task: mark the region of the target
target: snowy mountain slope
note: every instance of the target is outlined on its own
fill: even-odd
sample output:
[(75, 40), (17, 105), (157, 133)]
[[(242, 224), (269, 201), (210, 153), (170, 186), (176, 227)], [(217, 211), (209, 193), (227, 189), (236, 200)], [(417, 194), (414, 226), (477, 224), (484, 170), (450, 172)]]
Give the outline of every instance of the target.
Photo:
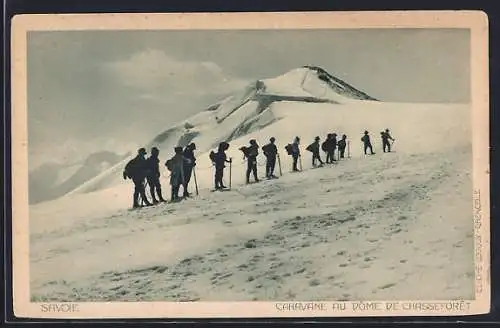
[[(358, 104), (374, 102), (372, 98), (342, 81), (335, 84), (336, 88), (331, 87), (333, 77), (319, 68), (311, 68), (304, 67), (295, 69), (275, 78), (255, 81), (239, 92), (228, 97), (204, 111), (162, 132), (146, 145), (148, 149), (155, 146), (170, 154), (175, 146), (185, 146), (193, 140), (197, 145), (198, 152), (207, 152), (223, 141), (231, 141), (245, 134), (275, 122), (277, 119), (271, 111), (272, 106), (281, 102), (293, 103)], [(129, 159), (128, 159), (96, 177), (75, 190), (71, 194), (96, 191), (120, 183), (120, 171)], [(328, 80), (322, 80), (319, 76), (327, 76)]]
[[(327, 96), (322, 81), (308, 80), (309, 71), (301, 68), (274, 79), (263, 80), (255, 85), (160, 133), (146, 147), (159, 146), (162, 165), (173, 153), (173, 147), (194, 141), (198, 145), (196, 174), (200, 190), (200, 196), (182, 202), (131, 211), (133, 184), (121, 176), (126, 159), (65, 196), (55, 200), (30, 206), (31, 291), (33, 300), (248, 300), (431, 299), (470, 298), (473, 294), (473, 263), (470, 105), (461, 104), (426, 104), (388, 103), (368, 99), (345, 84), (331, 79), (342, 92)], [(262, 147), (272, 135), (276, 138), (284, 175), (279, 179), (248, 185), (243, 184), (246, 165), (238, 148), (254, 137)], [(349, 135), (351, 158), (332, 166), (311, 170), (311, 154), (303, 150), (318, 135), (323, 140), (329, 132)], [(213, 170), (208, 154), (221, 141), (230, 141), (229, 156), (234, 159), (231, 172), (233, 191), (209, 192), (213, 185)], [(301, 137), (303, 173), (290, 173), (291, 161), (283, 147), (297, 135)], [(393, 154), (382, 154), (379, 132), (389, 127), (396, 140)], [(365, 128), (370, 132), (376, 155), (364, 157), (360, 139)], [(170, 196), (168, 171), (163, 168), (161, 180), (165, 196)], [(259, 177), (264, 175), (264, 157), (259, 155)], [(226, 168), (225, 179), (227, 185), (230, 171)]]
[(31, 277), (32, 299), (40, 301), (184, 301), (293, 300), (468, 299), (473, 296), (473, 235), (471, 214), (470, 143), (438, 152), (424, 152), (413, 154), (401, 152), (365, 158), (356, 157), (341, 162), (337, 166), (284, 175), (281, 179), (240, 187), (231, 192), (217, 193), (202, 190), (199, 197), (176, 204), (160, 206), (131, 212), (123, 209), (101, 216), (86, 216), (76, 222), (69, 212), (65, 215), (69, 222), (43, 224), (34, 221), (31, 239)]
[[(250, 138), (255, 138), (261, 147), (272, 136), (276, 137), (283, 171), (286, 175), (291, 169), (291, 160), (283, 148), (298, 134), (302, 137), (303, 168), (311, 168), (311, 154), (304, 149), (317, 134), (323, 139), (327, 133), (335, 131), (340, 135), (344, 133), (349, 135), (351, 156), (356, 159), (362, 157), (362, 145), (360, 139), (365, 128), (371, 131), (373, 145), (376, 152), (381, 153), (380, 139), (377, 132), (389, 126), (396, 140), (393, 148), (399, 153), (413, 154), (437, 152), (463, 145), (470, 145), (469, 105), (435, 104), (403, 104), (372, 102), (357, 106), (288, 102), (278, 102), (253, 120), (244, 135), (230, 142), (231, 146), (227, 154), (235, 159), (232, 166), (232, 186), (244, 184), (246, 165), (238, 148), (247, 144)], [(31, 207), (32, 220), (42, 220), (44, 227), (59, 221), (68, 224), (81, 218), (102, 216), (131, 206), (131, 195), (133, 187), (130, 180), (124, 181), (121, 175), (125, 160), (112, 168), (112, 174), (108, 171), (103, 173), (102, 185), (98, 185), (95, 178), (82, 186), (90, 191), (94, 188), (97, 192), (85, 193), (82, 187), (59, 199)], [(197, 152), (197, 165), (196, 172), (199, 189), (213, 189), (213, 168), (207, 152)], [(199, 148), (213, 146), (221, 135), (225, 138), (230, 133), (211, 128), (203, 131), (196, 142)], [(163, 168), (161, 180), (165, 194), (170, 194), (167, 168)], [(174, 142), (170, 153), (167, 148), (161, 147), (160, 158), (163, 163), (173, 152)], [(264, 176), (264, 159), (261, 154), (258, 159), (259, 163), (259, 176)], [(64, 213), (72, 213), (71, 218), (50, 214), (54, 211)], [(227, 185), (230, 171), (226, 169), (225, 180)], [(232, 116), (236, 123), (240, 121), (237, 116)], [(234, 126), (233, 122), (228, 119), (226, 123)], [(106, 186), (103, 182), (114, 181)], [(84, 204), (94, 204), (91, 207)]]
[[(395, 148), (399, 152), (415, 153), (424, 152), (430, 152), (446, 148), (458, 142), (465, 144), (469, 143), (468, 125), (461, 123), (467, 120), (468, 106), (387, 104), (378, 107), (371, 104), (340, 108), (327, 104), (311, 104), (280, 102), (271, 105), (270, 109), (252, 123), (253, 130), (249, 129), (242, 137), (232, 139), (230, 149), (227, 153), (229, 157), (233, 157), (235, 161), (232, 166), (232, 179), (234, 184), (242, 184), (244, 180), (244, 172), (246, 168), (242, 154), (237, 148), (248, 143), (249, 139), (255, 138), (262, 147), (273, 135), (277, 140), (283, 172), (291, 171), (291, 160), (284, 150), (284, 146), (292, 141), (295, 135), (299, 135), (302, 139), (303, 167), (310, 167), (310, 153), (303, 150), (318, 134), (323, 141), (327, 133), (336, 131), (339, 135), (346, 133), (349, 137), (352, 156), (359, 157), (362, 153), (361, 136), (365, 128), (371, 131), (374, 146), (376, 151), (381, 151), (381, 144), (379, 132), (390, 126), (396, 140)], [(213, 185), (213, 175), (212, 166), (207, 153), (198, 154), (197, 174), (199, 185), (205, 187)], [(454, 132), (443, 129), (441, 125), (426, 125), (415, 129), (415, 122), (424, 122), (428, 116), (442, 122), (454, 115), (458, 118), (451, 122)], [(265, 159), (261, 154), (259, 161), (260, 167), (260, 175), (262, 176)], [(414, 119), (408, 120), (408, 111), (412, 111)], [(443, 141), (450, 138), (455, 138), (453, 144)]]

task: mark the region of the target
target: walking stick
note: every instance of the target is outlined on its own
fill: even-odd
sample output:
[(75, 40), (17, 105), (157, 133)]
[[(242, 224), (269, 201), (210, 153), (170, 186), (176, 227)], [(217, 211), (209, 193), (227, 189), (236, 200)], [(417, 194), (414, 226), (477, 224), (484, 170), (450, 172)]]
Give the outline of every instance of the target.
[(198, 197), (199, 193), (198, 186), (197, 184), (196, 171), (194, 166), (193, 168), (193, 175), (195, 184), (196, 194)]
[[(144, 194), (146, 193), (147, 179), (145, 182), (144, 179), (142, 183), (141, 183), (143, 187), (144, 193)], [(142, 194), (139, 194), (139, 197), (141, 201), (141, 206), (144, 206), (145, 202), (144, 198), (140, 195)]]
[[(146, 196), (146, 200), (145, 201), (147, 200), (147, 196), (146, 192), (147, 194), (147, 189), (149, 185), (148, 181), (146, 179), (144, 186), (144, 195)], [(150, 196), (153, 197), (152, 193)]]
[(278, 164), (279, 168), (280, 176), (282, 176), (282, 171), (280, 159), (279, 153), (277, 153)]
[(231, 189), (232, 175), (231, 177), (232, 173), (232, 158), (230, 158), (229, 169), (229, 189)]
[(217, 186), (216, 182), (215, 184), (216, 179), (215, 178), (216, 178), (215, 173), (216, 175), (216, 168), (214, 163), (212, 163), (212, 170), (213, 168), (212, 172), (213, 170), (214, 180), (214, 189), (218, 189), (216, 188)]
[(299, 161), (300, 171), (302, 171), (302, 163), (301, 156), (299, 153)]

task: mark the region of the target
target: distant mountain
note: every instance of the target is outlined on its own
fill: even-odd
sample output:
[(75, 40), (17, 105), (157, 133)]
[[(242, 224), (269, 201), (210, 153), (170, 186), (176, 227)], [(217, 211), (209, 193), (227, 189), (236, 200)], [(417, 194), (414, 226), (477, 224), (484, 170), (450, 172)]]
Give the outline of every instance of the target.
[(124, 157), (109, 151), (100, 151), (92, 154), (82, 161), (70, 164), (48, 163), (42, 165), (29, 174), (29, 203), (33, 204), (54, 199), (59, 197), (69, 192), (100, 173), (106, 170), (111, 166), (121, 160)]

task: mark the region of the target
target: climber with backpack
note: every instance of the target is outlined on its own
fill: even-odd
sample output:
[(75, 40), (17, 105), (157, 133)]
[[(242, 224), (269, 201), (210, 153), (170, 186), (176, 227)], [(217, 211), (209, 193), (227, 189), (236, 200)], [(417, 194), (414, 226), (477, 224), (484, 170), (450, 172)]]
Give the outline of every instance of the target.
[(258, 151), (259, 147), (255, 139), (251, 139), (249, 143), (250, 143), (250, 146), (246, 147), (244, 146), (239, 149), (240, 150), (244, 153), (244, 157), (247, 159), (246, 182), (248, 185), (250, 182), (250, 174), (253, 173), (254, 178), (255, 182), (259, 182), (260, 180), (258, 179), (257, 170), (257, 161)]
[(299, 148), (300, 142), (300, 137), (296, 136), (292, 144), (288, 144), (285, 148), (285, 151), (286, 149), (288, 155), (291, 155), (293, 160), (292, 169), (293, 172), (298, 172), (299, 170), (297, 166), (298, 161), (301, 156), (300, 151), (300, 146)]
[(170, 172), (171, 196), (171, 202), (179, 201), (180, 197), (178, 196), (179, 190), (182, 184), (185, 192), (186, 187), (185, 182), (185, 174), (184, 169), (185, 165), (190, 161), (183, 156), (183, 147), (174, 147), (175, 154), (173, 157), (166, 161), (165, 165)]
[(262, 147), (263, 152), (266, 157), (266, 178), (270, 179), (273, 178), (277, 178), (274, 174), (275, 165), (278, 152), (275, 143), (275, 139), (276, 138), (272, 137), (270, 139), (270, 143), (267, 144)]
[(390, 129), (386, 129), (386, 130), (381, 132), (381, 136), (383, 149), (383, 152), (391, 152), (391, 145), (389, 141), (390, 140), (394, 142), (396, 140), (390, 135), (389, 130)]
[(152, 205), (148, 200), (145, 193), (145, 189), (144, 182), (147, 175), (147, 165), (145, 157), (147, 153), (145, 148), (140, 148), (136, 157), (135, 157), (127, 163), (123, 172), (123, 177), (125, 180), (129, 178), (133, 181), (134, 185), (133, 202), (133, 208), (138, 208), (142, 206), (139, 203), (139, 197), (141, 197), (146, 207)]
[(209, 156), (212, 162), (215, 167), (215, 190), (221, 190), (227, 188), (223, 183), (223, 178), (225, 163), (232, 163), (232, 159), (227, 160), (227, 156), (224, 152), (229, 148), (229, 144), (226, 142), (221, 142), (218, 147), (217, 153), (211, 151)]
[(334, 156), (336, 147), (336, 134), (334, 133), (329, 133), (326, 140), (322, 143), (321, 148), (326, 154), (326, 163), (332, 163), (336, 161)]
[[(161, 176), (159, 166), (159, 149), (156, 147), (152, 147), (150, 157), (146, 160), (148, 168), (147, 175), (147, 181), (149, 185), (153, 204), (157, 204), (157, 203), (167, 201), (163, 198), (161, 189), (160, 176)], [(158, 195), (158, 199), (156, 199), (156, 192)]]
[(196, 150), (196, 146), (195, 143), (190, 143), (189, 145), (185, 147), (183, 154), (183, 156), (188, 160), (185, 164), (184, 167), (184, 179), (185, 177), (184, 185), (184, 191), (183, 195), (184, 197), (188, 197), (191, 195), (188, 191), (188, 186), (192, 176), (193, 170), (196, 164), (196, 159), (194, 155), (194, 150)]
[(370, 139), (368, 131), (365, 130), (364, 132), (364, 136), (361, 139), (362, 143), (363, 141), (364, 150), (364, 154), (367, 155), (367, 150), (370, 149), (371, 156), (372, 155), (374, 155), (373, 148)]
[(312, 154), (312, 166), (315, 167), (316, 167), (316, 160), (318, 160), (320, 164), (319, 167), (323, 166), (324, 164), (320, 157), (320, 143), (319, 145), (320, 138), (318, 135), (316, 138), (315, 136), (315, 141), (306, 148), (306, 150), (311, 152)]
[(338, 141), (338, 144), (339, 158), (344, 158), (345, 151), (347, 144), (346, 139), (347, 137), (344, 133), (342, 136), (342, 139)]

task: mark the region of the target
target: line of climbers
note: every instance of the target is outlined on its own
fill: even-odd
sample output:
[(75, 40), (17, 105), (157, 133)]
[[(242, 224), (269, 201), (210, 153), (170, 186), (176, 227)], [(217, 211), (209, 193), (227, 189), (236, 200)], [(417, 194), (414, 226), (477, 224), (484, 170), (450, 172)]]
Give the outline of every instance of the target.
[[(159, 157), (159, 151), (158, 147), (152, 147), (150, 158), (146, 158), (147, 153), (145, 148), (140, 148), (136, 157), (128, 162), (123, 172), (123, 178), (132, 180), (134, 184), (133, 207), (149, 206), (167, 201), (163, 198), (160, 180)], [(166, 161), (165, 165), (170, 172), (171, 201), (175, 202), (181, 199), (178, 194), (181, 186), (183, 187), (183, 198), (192, 196), (188, 191), (188, 186), (193, 175), (195, 182), (196, 191), (198, 195), (198, 189), (195, 172), (196, 160), (194, 153), (196, 146), (194, 142), (185, 147), (174, 147), (175, 156)], [(307, 146), (306, 150), (312, 152), (312, 166), (317, 167), (325, 164), (332, 164), (345, 157), (345, 153), (347, 148), (347, 156), (350, 157), (350, 144), (345, 133), (338, 142), (336, 133), (329, 133), (324, 142), (320, 144), (320, 136), (316, 137), (313, 143)], [(216, 191), (228, 188), (223, 184), (224, 171), (226, 163), (230, 163), (230, 175), (232, 159), (227, 157), (226, 153), (230, 145), (226, 142), (220, 142), (217, 152), (211, 151), (209, 156), (215, 169), (214, 182)], [(246, 183), (250, 183), (250, 175), (253, 175), (254, 181), (259, 182), (257, 170), (257, 159), (259, 152), (259, 145), (255, 139), (251, 139), (248, 146), (244, 146), (239, 148), (247, 162)], [(273, 179), (279, 178), (273, 173), (277, 162), (281, 176), (282, 175), (280, 158), (274, 137), (270, 137), (270, 142), (261, 148), (266, 158), (266, 179)], [(297, 172), (302, 170), (300, 146), (300, 139), (297, 135), (292, 143), (285, 146), (288, 155), (292, 156), (292, 171)], [(389, 140), (396, 141), (390, 134), (388, 129), (381, 132), (383, 152), (391, 152), (391, 144)], [(368, 131), (365, 131), (362, 139), (365, 156), (369, 148), (371, 155), (374, 154)], [(148, 200), (145, 191), (146, 185), (149, 185), (152, 202)], [(320, 149), (327, 155), (324, 163), (320, 155)], [(335, 152), (338, 148), (336, 160)], [(141, 199), (143, 204), (139, 204)]]

